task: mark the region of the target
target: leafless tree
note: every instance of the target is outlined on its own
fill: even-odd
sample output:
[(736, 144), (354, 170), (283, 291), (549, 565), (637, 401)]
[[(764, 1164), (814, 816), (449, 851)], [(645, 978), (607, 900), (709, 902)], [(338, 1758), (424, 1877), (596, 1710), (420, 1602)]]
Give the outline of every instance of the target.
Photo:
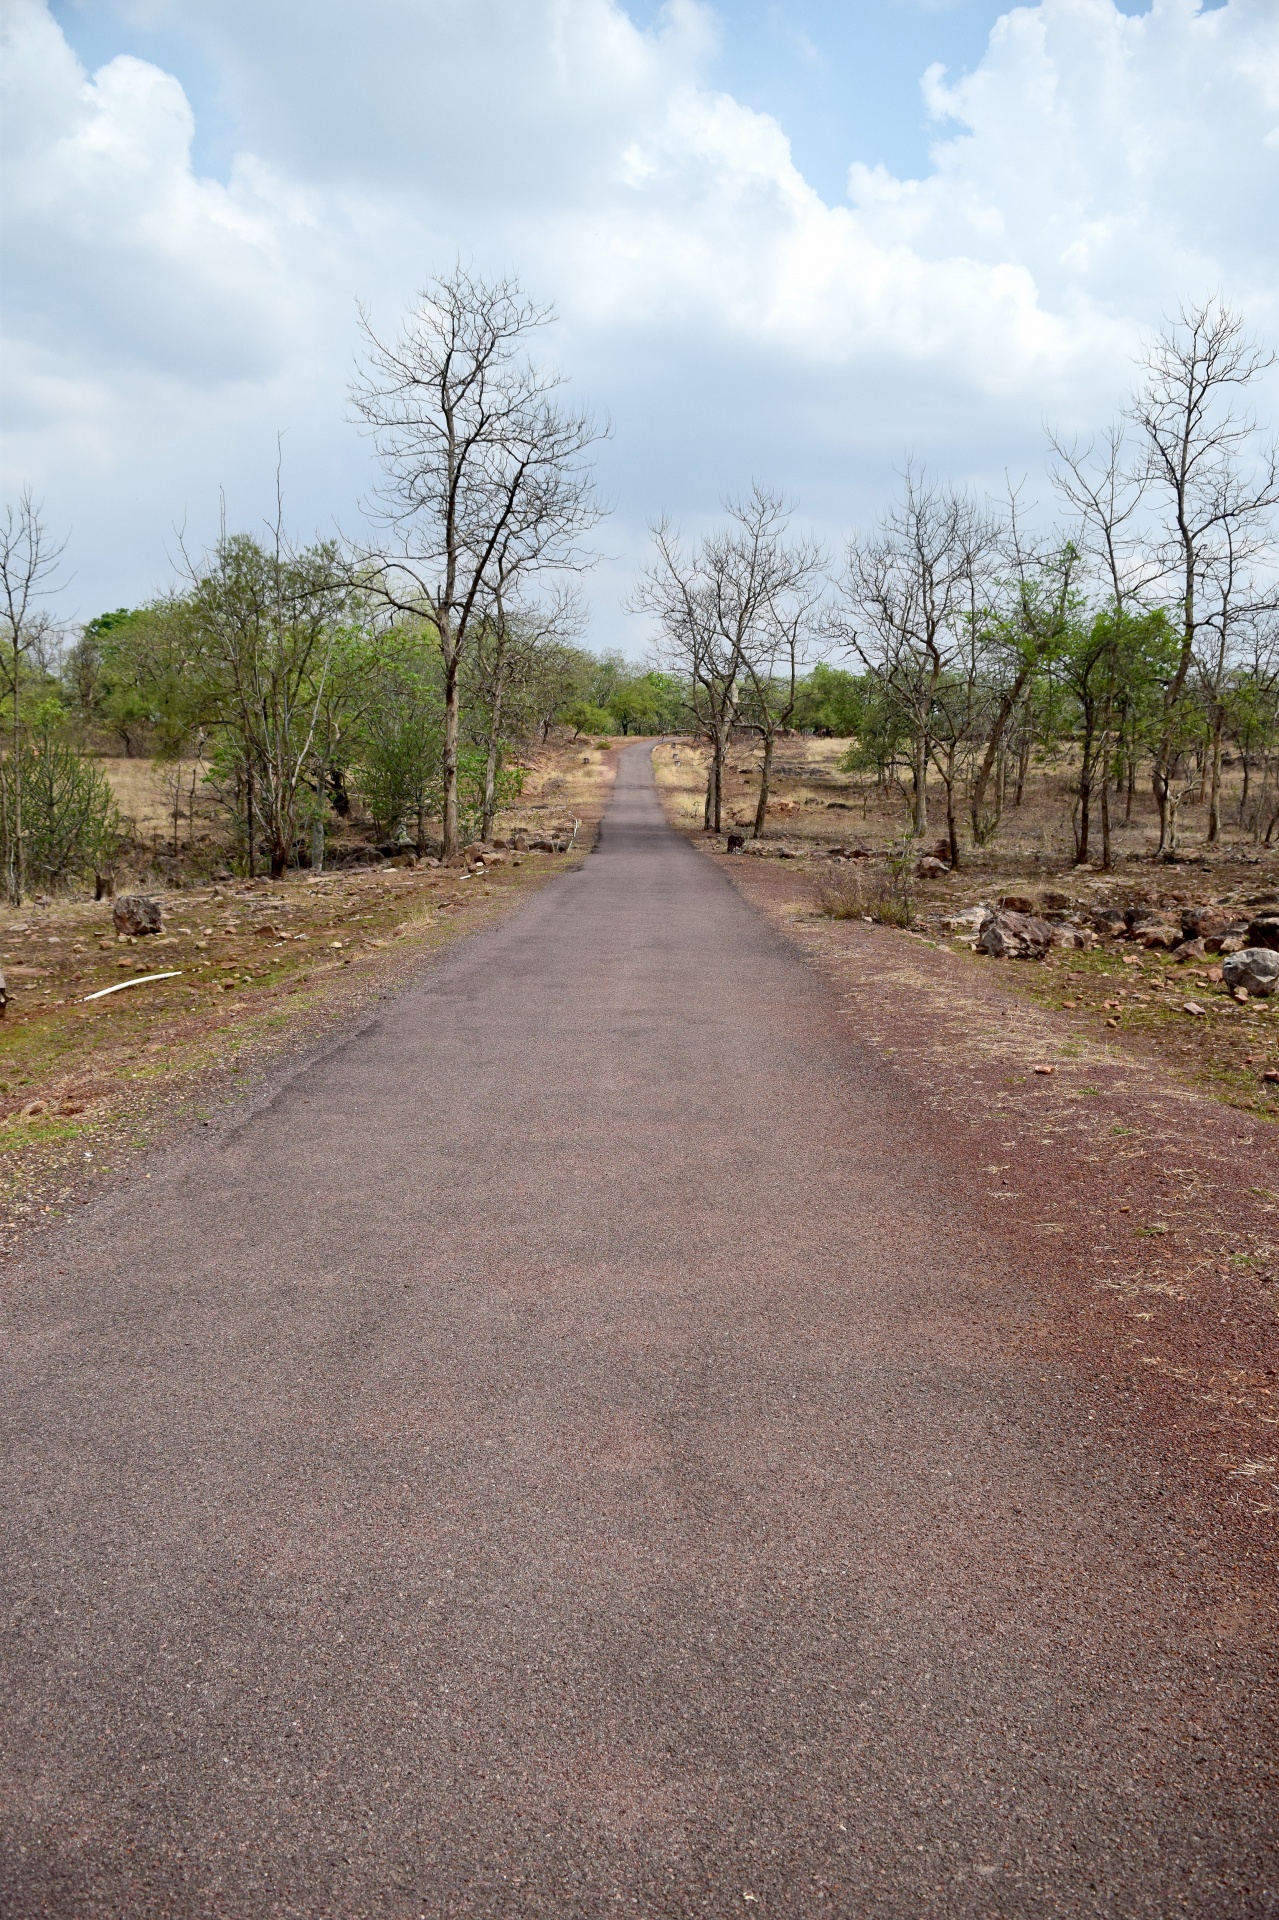
[(927, 778), (939, 713), (939, 697), (945, 677), (962, 666), (974, 604), (974, 584), (994, 549), (996, 530), (990, 516), (964, 491), (932, 482), (924, 471), (907, 466), (901, 494), (871, 537), (850, 539), (840, 601), (832, 616), (831, 633), (860, 657), (904, 719), (911, 735), (913, 792), (912, 833), (919, 838), (928, 832)]
[(769, 804), (774, 750), (777, 737), (792, 721), (801, 686), (801, 676), (830, 645), (821, 616), (826, 590), (826, 557), (818, 544), (802, 540), (784, 548), (788, 563), (770, 597), (766, 621), (749, 637), (743, 650), (744, 696), (739, 713), (743, 723), (759, 735), (763, 748), (753, 832), (756, 838), (763, 833)]
[(10, 750), (11, 768), (5, 787), (11, 818), (5, 823), (7, 850), (6, 891), (11, 904), (21, 904), (25, 882), (22, 775), (22, 681), (25, 661), (33, 654), (42, 661), (53, 637), (53, 623), (44, 603), (59, 585), (57, 578), (66, 543), (52, 544), (39, 506), (25, 488), (16, 505), (7, 504), (0, 527), (0, 615), (8, 697), (11, 702)]
[(1247, 336), (1241, 316), (1215, 297), (1180, 309), (1178, 316), (1151, 344), (1143, 360), (1145, 377), (1129, 413), (1143, 441), (1147, 498), (1155, 511), (1155, 549), (1163, 579), (1176, 583), (1180, 647), (1176, 667), (1163, 692), (1163, 724), (1154, 756), (1153, 783), (1160, 824), (1159, 854), (1174, 851), (1176, 835), (1175, 777), (1181, 742), (1183, 700), (1197, 655), (1212, 654), (1228, 637), (1232, 625), (1249, 619), (1257, 603), (1255, 573), (1273, 533), (1273, 514), (1279, 502), (1279, 449), (1261, 444), (1257, 421), (1242, 397), (1274, 363), (1275, 355)]
[(776, 650), (779, 617), (802, 599), (815, 563), (811, 546), (787, 542), (789, 511), (782, 497), (755, 484), (744, 499), (729, 498), (723, 505), (730, 524), (689, 548), (666, 519), (653, 526), (654, 557), (630, 598), (631, 609), (650, 613), (659, 624), (658, 655), (664, 665), (687, 680), (695, 721), (711, 746), (704, 814), (706, 831), (722, 831), (723, 771), (729, 739), (739, 717), (748, 658), (762, 666)]
[(529, 340), (554, 316), (532, 301), (513, 278), (485, 281), (460, 266), (428, 283), (394, 340), (383, 340), (362, 315), (367, 361), (352, 390), (353, 404), (373, 439), (385, 475), (373, 507), (390, 545), (363, 557), (365, 575), (397, 613), (428, 618), (438, 635), (444, 681), (443, 836), (446, 857), (459, 843), (457, 784), (461, 671), (477, 629), (491, 612), (498, 586), (546, 569), (574, 569), (586, 563), (581, 541), (601, 516), (587, 453), (602, 433), (587, 411), (566, 409), (555, 398), (563, 378), (529, 361)]

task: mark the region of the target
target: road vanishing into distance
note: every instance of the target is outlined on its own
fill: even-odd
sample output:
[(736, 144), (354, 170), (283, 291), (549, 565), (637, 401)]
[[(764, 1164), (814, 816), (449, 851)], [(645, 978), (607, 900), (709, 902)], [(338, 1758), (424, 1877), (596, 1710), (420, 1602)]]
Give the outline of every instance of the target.
[(832, 991), (662, 819), (646, 748), (625, 753), (598, 850), (495, 928), (458, 945), (302, 1070), (163, 1153), (3, 1272), (4, 1611), (0, 1683), (0, 1913), (149, 1920), (529, 1915), (1226, 1916), (1279, 1913), (1273, 1647), (1209, 1630), (1189, 1607), (1178, 1544), (1140, 1463), (1102, 1465), (1079, 1380), (1045, 1367), (1008, 1248), (975, 1239), (964, 1221), (969, 1168), (938, 1160), (887, 1065), (842, 1025)]

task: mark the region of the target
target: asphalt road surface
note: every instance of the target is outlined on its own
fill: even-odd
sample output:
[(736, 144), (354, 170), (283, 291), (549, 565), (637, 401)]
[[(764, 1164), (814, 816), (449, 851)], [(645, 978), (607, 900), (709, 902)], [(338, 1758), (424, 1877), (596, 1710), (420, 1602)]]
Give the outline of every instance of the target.
[(1108, 1453), (1079, 1382), (1044, 1362), (1035, 1298), (1009, 1248), (975, 1240), (964, 1223), (965, 1168), (945, 1165), (884, 1064), (840, 1028), (829, 989), (661, 819), (645, 750), (626, 754), (598, 852), (497, 928), (461, 945), (322, 1058), (166, 1155), (4, 1273), (4, 1632), (0, 1703), (0, 1912), (23, 1916), (322, 1916), (708, 1914), (1229, 1916), (1278, 1912), (1272, 1648), (1206, 1602), (1156, 1474)]

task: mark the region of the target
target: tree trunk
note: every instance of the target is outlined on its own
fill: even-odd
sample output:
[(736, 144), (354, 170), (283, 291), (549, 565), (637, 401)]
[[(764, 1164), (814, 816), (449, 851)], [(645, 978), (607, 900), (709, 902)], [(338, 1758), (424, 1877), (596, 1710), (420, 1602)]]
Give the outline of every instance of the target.
[(317, 764), (316, 783), (316, 801), (311, 830), (311, 867), (313, 872), (322, 872), (324, 863), (325, 821), (325, 795), (328, 782), (328, 771), (324, 760)]
[(1000, 760), (1004, 735), (1029, 674), (1028, 668), (1023, 674), (1019, 675), (1005, 695), (990, 731), (983, 760), (973, 785), (970, 798), (970, 813), (974, 839), (979, 846), (984, 844), (992, 830), (982, 817), (987, 788)]
[(1079, 810), (1078, 826), (1076, 832), (1076, 866), (1086, 864), (1089, 858), (1091, 817), (1091, 794), (1094, 760), (1092, 730), (1091, 724), (1086, 723), (1082, 743), (1082, 757), (1078, 788)]
[(1102, 840), (1102, 859), (1103, 871), (1112, 871), (1111, 825), (1110, 818), (1110, 758), (1109, 735), (1105, 732), (1103, 739), (1102, 775), (1100, 797)]
[(951, 866), (956, 873), (960, 870), (961, 861), (954, 802), (955, 772), (952, 756), (948, 777), (946, 781), (946, 814)]
[(922, 838), (928, 833), (927, 793), (928, 743), (927, 734), (921, 730), (917, 735), (914, 744), (912, 774), (914, 783), (912, 832), (915, 837)]
[(717, 728), (714, 738), (713, 747), (712, 776), (710, 796), (711, 808), (710, 829), (718, 835), (722, 829), (722, 807), (723, 769), (726, 752), (726, 742)]
[(1223, 743), (1224, 716), (1219, 710), (1215, 718), (1211, 743), (1209, 773), (1209, 812), (1207, 839), (1209, 844), (1215, 844), (1219, 838), (1221, 822), (1221, 766)]
[(250, 879), (256, 877), (255, 813), (255, 786), (252, 765), (250, 760), (246, 766), (246, 830), (248, 875)]
[(772, 756), (773, 752), (773, 737), (770, 731), (764, 738), (759, 790), (755, 815), (753, 833), (756, 838), (761, 836), (765, 825), (770, 794)]
[(500, 676), (495, 685), (485, 772), (485, 783), (482, 814), (481, 837), (486, 843), (491, 839), (496, 808), (496, 781), (499, 753), (499, 735), (503, 693)]
[(458, 759), (460, 707), (459, 660), (453, 656), (445, 665), (445, 703), (443, 749), (443, 856), (446, 860), (459, 850), (458, 797)]

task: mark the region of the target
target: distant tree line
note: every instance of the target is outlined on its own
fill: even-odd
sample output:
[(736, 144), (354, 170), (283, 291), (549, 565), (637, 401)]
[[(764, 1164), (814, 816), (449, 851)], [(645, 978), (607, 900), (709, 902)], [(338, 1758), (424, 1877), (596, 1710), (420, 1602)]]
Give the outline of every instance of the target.
[[(787, 502), (761, 485), (727, 502), (722, 526), (690, 543), (664, 518), (629, 604), (653, 623), (654, 656), (644, 665), (586, 650), (576, 577), (590, 562), (586, 538), (600, 517), (589, 457), (602, 432), (529, 353), (548, 316), (511, 281), (484, 282), (459, 268), (429, 284), (392, 340), (365, 326), (365, 361), (352, 395), (383, 475), (365, 543), (292, 545), (280, 513), (263, 535), (225, 534), (155, 603), (103, 614), (71, 637), (47, 612), (61, 557), (28, 495), (0, 521), (0, 867), (7, 896), (92, 875), (106, 885), (125, 829), (92, 747), (151, 756), (167, 783), (175, 851), (202, 798), (222, 808), (230, 854), (250, 873), (323, 866), (332, 834), (359, 805), (381, 842), (455, 848), (483, 836), (519, 792), (522, 754), (560, 724), (580, 735), (694, 733), (708, 745), (704, 824), (721, 830), (729, 743), (750, 735), (760, 746), (754, 831), (765, 830), (776, 741), (797, 729), (846, 738), (845, 765), (904, 795), (914, 838), (944, 826), (952, 862), (992, 842), (1038, 761), (1069, 768), (1074, 856), (1110, 865), (1114, 825), (1131, 820), (1138, 791), (1153, 794), (1160, 855), (1176, 854), (1188, 806), (1203, 808), (1210, 843), (1231, 823), (1269, 842), (1279, 828), (1279, 462), (1249, 403), (1273, 359), (1217, 299), (1186, 310), (1149, 346), (1130, 408), (1100, 441), (1053, 445), (1060, 524), (1045, 531), (1014, 494), (996, 505), (911, 466), (876, 527), (847, 541), (841, 565), (793, 530)], [(1240, 769), (1227, 820), (1226, 758)]]
[(781, 727), (814, 728), (853, 740), (846, 764), (907, 783), (912, 836), (924, 837), (940, 803), (951, 862), (994, 839), (1009, 801), (1020, 803), (1033, 757), (1062, 759), (1071, 766), (1074, 857), (1111, 866), (1114, 820), (1130, 821), (1139, 784), (1150, 784), (1162, 857), (1177, 854), (1186, 807), (1205, 808), (1207, 842), (1217, 842), (1226, 819), (1223, 769), (1228, 748), (1240, 767), (1235, 823), (1269, 843), (1279, 826), (1279, 454), (1257, 425), (1250, 399), (1275, 357), (1248, 337), (1240, 316), (1215, 298), (1181, 313), (1149, 346), (1130, 407), (1107, 435), (1086, 444), (1053, 441), (1053, 481), (1064, 513), (1056, 530), (1031, 530), (1016, 493), (995, 505), (908, 465), (899, 494), (872, 531), (849, 538), (841, 568), (790, 532), (786, 502), (762, 488), (726, 503), (726, 527), (688, 547), (665, 519), (652, 527), (653, 555), (632, 602), (657, 621), (663, 666), (686, 685), (697, 727), (709, 746), (705, 826), (721, 828), (723, 766), (730, 736), (746, 728), (763, 743), (756, 830), (767, 815), (772, 744)]

